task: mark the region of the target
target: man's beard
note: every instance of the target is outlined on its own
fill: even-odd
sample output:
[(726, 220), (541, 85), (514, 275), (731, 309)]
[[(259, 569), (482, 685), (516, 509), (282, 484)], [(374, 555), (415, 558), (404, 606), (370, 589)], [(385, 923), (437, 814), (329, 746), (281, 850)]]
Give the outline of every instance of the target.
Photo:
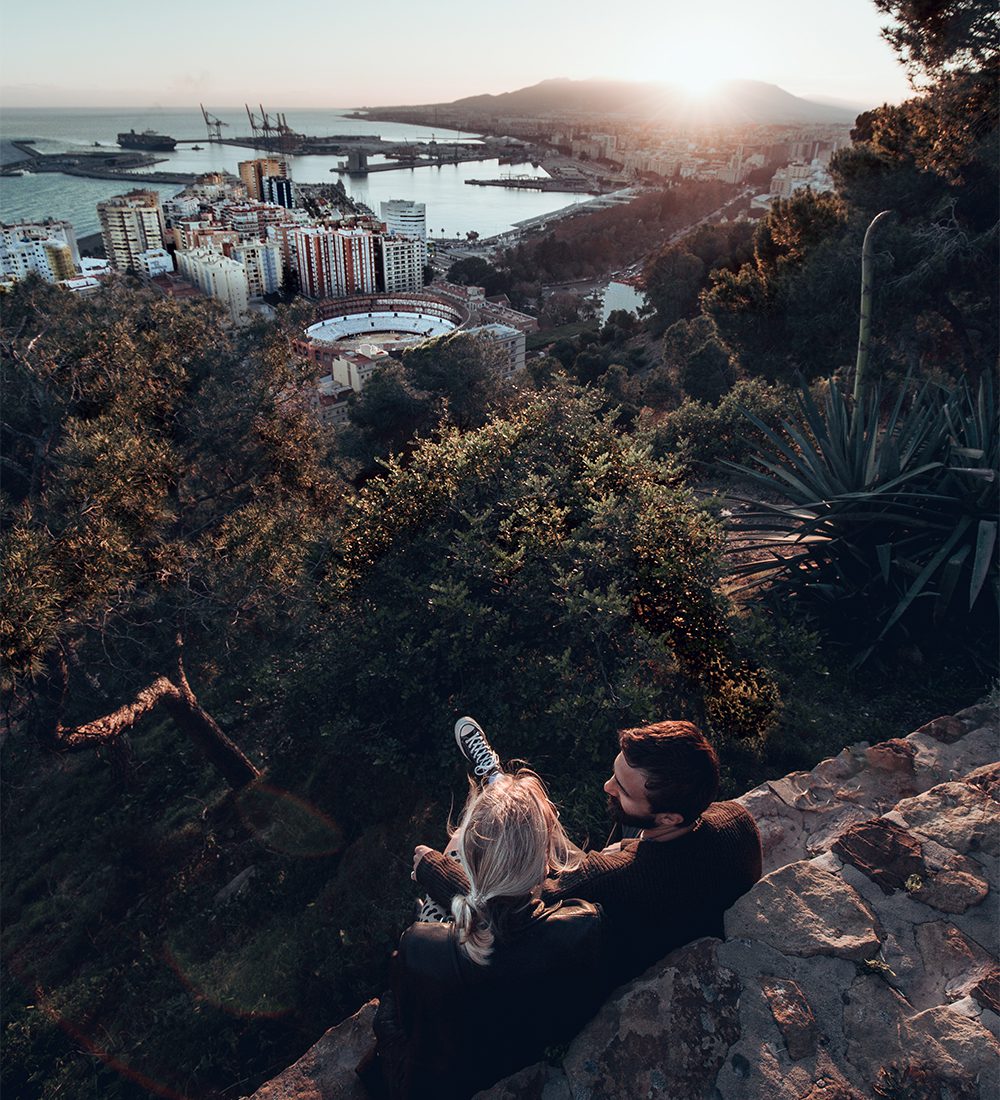
[(637, 815), (627, 814), (623, 809), (619, 798), (614, 795), (608, 794), (608, 811), (614, 821), (624, 826), (630, 826), (636, 828), (652, 828), (656, 823), (655, 815)]

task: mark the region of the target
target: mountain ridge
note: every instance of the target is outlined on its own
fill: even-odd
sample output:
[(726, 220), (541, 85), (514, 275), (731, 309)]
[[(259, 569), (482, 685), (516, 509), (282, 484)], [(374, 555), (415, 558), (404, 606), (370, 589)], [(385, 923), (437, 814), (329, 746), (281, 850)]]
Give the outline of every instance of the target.
[(528, 115), (553, 116), (588, 114), (618, 115), (670, 122), (751, 122), (767, 124), (790, 122), (852, 123), (859, 110), (844, 104), (830, 104), (795, 96), (776, 85), (754, 80), (725, 80), (704, 95), (694, 96), (667, 82), (597, 79), (577, 80), (558, 76), (510, 92), (469, 96), (445, 103), (387, 106), (366, 111), (370, 115), (403, 112), (447, 111), (467, 115), (488, 115), (498, 119)]

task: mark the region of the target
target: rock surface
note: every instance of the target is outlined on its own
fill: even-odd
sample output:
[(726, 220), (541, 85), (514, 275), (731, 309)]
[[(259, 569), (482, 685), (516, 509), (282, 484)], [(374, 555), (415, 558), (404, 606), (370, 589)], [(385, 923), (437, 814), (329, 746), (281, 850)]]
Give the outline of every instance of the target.
[[(999, 721), (994, 709), (981, 706), (933, 720), (906, 738), (853, 746), (813, 769), (763, 784), (739, 799), (758, 821), (764, 844), (764, 878), (726, 914), (726, 940), (703, 939), (676, 951), (613, 995), (571, 1045), (559, 1065), (534, 1065), (479, 1094), (477, 1100), (703, 1100), (860, 1100), (878, 1095), (969, 1099), (1000, 1096), (1000, 969), (998, 965), (1000, 817)], [(361, 1100), (364, 1094), (352, 1069), (371, 1047), (374, 1001), (329, 1033), (294, 1066), (254, 1094), (254, 1100)]]
[(354, 1070), (374, 1051), (375, 1041), (372, 1026), (378, 1003), (374, 998), (352, 1016), (328, 1031), (292, 1066), (254, 1092), (250, 1100), (366, 1100), (367, 1094)]

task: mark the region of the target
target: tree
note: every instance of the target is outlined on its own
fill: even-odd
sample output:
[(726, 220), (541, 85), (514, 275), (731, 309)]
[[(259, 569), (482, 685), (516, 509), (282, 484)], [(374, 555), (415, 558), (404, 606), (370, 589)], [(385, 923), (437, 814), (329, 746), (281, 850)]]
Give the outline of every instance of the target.
[(661, 331), (676, 321), (690, 316), (697, 311), (699, 294), (706, 271), (704, 263), (681, 246), (665, 249), (645, 271), (646, 296), (656, 311), (656, 320)]
[(373, 472), (377, 463), (394, 454), (407, 453), (420, 438), (447, 424), (465, 430), (483, 425), (489, 416), (503, 407), (510, 394), (505, 354), (498, 343), (488, 338), (459, 332), (406, 349), (402, 359), (377, 370), (349, 409), (350, 426), (339, 434), (340, 453), (359, 463), (364, 477)]
[[(490, 727), (509, 730), (509, 749), (550, 770), (572, 771), (606, 754), (608, 732), (623, 723), (667, 713), (705, 714), (718, 734), (757, 736), (766, 728), (774, 690), (734, 649), (724, 602), (715, 589), (716, 536), (710, 523), (672, 483), (672, 471), (648, 460), (644, 442), (622, 434), (611, 421), (594, 416), (600, 398), (557, 386), (474, 432), (445, 431), (439, 440), (424, 440), (403, 462), (393, 458), (384, 477), (366, 483), (331, 534), (324, 603), (326, 628), (303, 658), (288, 705), (317, 725), (331, 753), (351, 752), (357, 783), (371, 782), (383, 764), (421, 778), (453, 765), (453, 750), (437, 734), (443, 714), (470, 709)], [(748, 704), (738, 719), (734, 707), (738, 697)]]
[(403, 354), (403, 367), (416, 386), (442, 401), (446, 407), (447, 422), (463, 430), (481, 426), (507, 394), (506, 372), (507, 364), (505, 352), (497, 341), (468, 333), (457, 332), (407, 349)]
[(686, 396), (716, 405), (736, 379), (727, 353), (718, 340), (714, 326), (708, 318), (700, 317), (689, 322), (677, 321), (666, 333), (663, 340), (663, 364), (674, 375)]
[(939, 78), (956, 69), (985, 70), (996, 65), (1000, 40), (1000, 18), (995, 4), (987, 0), (875, 0), (877, 9), (890, 17), (894, 22), (883, 29), (883, 35), (901, 57), (914, 80), (921, 78)]
[(772, 380), (793, 378), (798, 371), (810, 378), (837, 370), (851, 361), (855, 329), (858, 258), (843, 244), (859, 231), (848, 225), (846, 208), (836, 196), (818, 195), (807, 189), (786, 200), (777, 200), (755, 233), (753, 259), (736, 271), (716, 270), (701, 297), (702, 312), (715, 323), (720, 341), (746, 374)]
[(482, 286), (487, 296), (505, 292), (507, 285), (507, 279), (504, 274), (486, 260), (479, 257), (468, 257), (454, 262), (449, 268), (447, 275), (448, 281), (460, 285)]
[(5, 592), (2, 634), (6, 692), (44, 745), (63, 752), (115, 741), (153, 706), (163, 705), (202, 746), (230, 784), (243, 785), (258, 771), (198, 705), (184, 667), (208, 678), (229, 664), (241, 668), (254, 631), (282, 636), (302, 587), (310, 542), (338, 495), (308, 396), (306, 368), (290, 354), (289, 332), (260, 323), (238, 333), (223, 327), (215, 305), (179, 303), (119, 285), (88, 301), (30, 282), (7, 297), (1, 339), (5, 397), (2, 431), (5, 477), (3, 554)]

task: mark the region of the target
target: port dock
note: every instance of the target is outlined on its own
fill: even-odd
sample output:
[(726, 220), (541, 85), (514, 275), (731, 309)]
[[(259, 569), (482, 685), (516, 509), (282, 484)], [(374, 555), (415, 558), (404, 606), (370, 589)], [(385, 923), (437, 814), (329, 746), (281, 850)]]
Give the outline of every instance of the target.
[(55, 172), (89, 178), (138, 182), (187, 184), (195, 179), (195, 174), (157, 171), (141, 171), (163, 162), (165, 158), (139, 152), (110, 150), (52, 154), (42, 154), (35, 149), (31, 140), (24, 139), (8, 143), (23, 154), (25, 159), (11, 163), (3, 168), (3, 174), (13, 174)]
[(494, 179), (470, 179), (465, 181), (466, 184), (476, 186), (490, 186), (517, 189), (597, 194), (602, 193), (602, 189), (591, 180), (554, 178), (546, 177), (502, 177)]

